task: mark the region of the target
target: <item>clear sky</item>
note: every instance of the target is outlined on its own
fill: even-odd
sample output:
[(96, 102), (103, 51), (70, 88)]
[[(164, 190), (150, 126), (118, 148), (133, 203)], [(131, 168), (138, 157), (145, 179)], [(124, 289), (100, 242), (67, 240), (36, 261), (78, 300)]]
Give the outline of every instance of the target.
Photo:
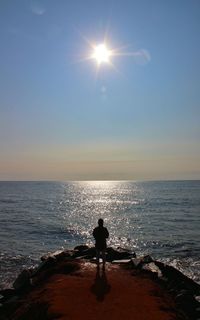
[[(200, 179), (200, 0), (118, 0), (113, 1), (65, 0), (0, 0), (0, 180), (95, 180)], [(95, 60), (83, 60), (91, 54), (90, 43), (102, 43), (106, 35), (109, 48), (122, 48), (121, 52), (130, 54), (111, 57), (113, 67), (108, 64), (102, 64), (98, 70)]]

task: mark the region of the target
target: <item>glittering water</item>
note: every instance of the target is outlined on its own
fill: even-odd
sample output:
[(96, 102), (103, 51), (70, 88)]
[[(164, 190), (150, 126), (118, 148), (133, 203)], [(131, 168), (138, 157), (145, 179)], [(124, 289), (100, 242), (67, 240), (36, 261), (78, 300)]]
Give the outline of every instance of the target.
[(109, 245), (133, 248), (138, 255), (147, 253), (158, 259), (170, 263), (195, 280), (200, 282), (200, 187), (200, 181), (171, 181), (166, 182), (27, 182), (0, 182), (0, 288), (10, 285), (18, 272), (26, 266), (35, 265), (42, 254), (62, 248), (71, 248), (80, 243), (92, 244), (93, 240), (91, 235), (99, 217), (103, 218), (110, 233)]

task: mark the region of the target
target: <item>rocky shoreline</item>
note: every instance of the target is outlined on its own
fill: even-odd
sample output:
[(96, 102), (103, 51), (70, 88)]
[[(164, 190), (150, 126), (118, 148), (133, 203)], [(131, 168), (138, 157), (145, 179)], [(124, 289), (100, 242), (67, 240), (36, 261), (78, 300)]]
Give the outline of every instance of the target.
[[(41, 257), (41, 263), (35, 268), (23, 270), (19, 275), (13, 284), (13, 289), (7, 289), (0, 291), (1, 298), (0, 301), (0, 319), (5, 320), (14, 319), (12, 320), (35, 319), (59, 319), (59, 316), (52, 315), (52, 316), (47, 315), (48, 304), (44, 306), (41, 312), (35, 310), (41, 310), (38, 306), (34, 308), (31, 303), (24, 309), (26, 298), (29, 294), (49, 281), (52, 276), (60, 274), (68, 275), (74, 273), (82, 268), (87, 263), (95, 263), (95, 248), (84, 245), (80, 245), (71, 250), (58, 251)], [(135, 273), (135, 275), (144, 275), (150, 278), (172, 297), (175, 304), (176, 312), (176, 319), (187, 319), (195, 320), (200, 319), (200, 305), (198, 298), (200, 295), (200, 286), (173, 267), (152, 259), (150, 256), (136, 257), (135, 252), (119, 248), (115, 249), (110, 246), (107, 250), (106, 259), (109, 265), (113, 265), (121, 266), (125, 269)]]

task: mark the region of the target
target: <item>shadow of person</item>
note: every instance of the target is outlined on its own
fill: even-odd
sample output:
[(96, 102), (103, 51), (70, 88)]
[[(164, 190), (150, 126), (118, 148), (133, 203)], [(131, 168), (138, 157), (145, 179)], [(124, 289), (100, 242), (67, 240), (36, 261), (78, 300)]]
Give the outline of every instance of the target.
[(101, 273), (99, 268), (97, 268), (97, 271), (95, 279), (93, 285), (91, 287), (91, 292), (96, 295), (97, 300), (102, 302), (103, 301), (106, 294), (109, 293), (111, 287), (108, 282), (107, 279), (106, 275), (105, 270), (102, 270), (102, 273)]

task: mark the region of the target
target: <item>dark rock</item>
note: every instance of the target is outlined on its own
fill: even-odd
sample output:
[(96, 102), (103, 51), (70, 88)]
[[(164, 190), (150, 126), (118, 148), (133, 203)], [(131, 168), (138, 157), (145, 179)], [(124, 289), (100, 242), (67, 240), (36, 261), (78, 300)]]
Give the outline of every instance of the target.
[(134, 268), (138, 268), (142, 265), (141, 262), (141, 258), (132, 258), (131, 260)]
[(88, 248), (87, 250), (82, 251), (82, 255), (87, 255), (90, 260), (91, 258), (96, 256), (96, 248), (94, 247), (90, 247), (92, 248)]
[(77, 257), (85, 259), (91, 259), (96, 256), (96, 251), (95, 247), (91, 247), (85, 250), (79, 251), (75, 251), (73, 255), (73, 257), (77, 258)]
[(148, 263), (150, 263), (154, 261), (150, 255), (147, 255), (142, 258), (142, 262), (143, 264)]
[(15, 295), (11, 297), (4, 302), (4, 306), (6, 304), (16, 304), (16, 302), (18, 302), (19, 297), (16, 295)]
[(175, 300), (177, 302), (187, 301), (188, 298), (190, 301), (191, 296), (191, 293), (186, 290), (182, 290), (176, 295)]
[(56, 261), (61, 261), (67, 258), (71, 258), (74, 252), (73, 252), (69, 250), (64, 250), (66, 251), (63, 251), (55, 256), (55, 258), (58, 260)]
[(50, 259), (48, 258), (53, 258), (62, 253), (64, 251), (62, 250), (58, 250), (52, 253), (49, 253), (45, 255), (44, 255), (40, 258), (42, 262), (43, 261)]
[(166, 286), (168, 282), (168, 279), (162, 275), (160, 278), (160, 280), (162, 283), (163, 284)]
[(0, 295), (2, 295), (5, 299), (6, 297), (6, 299), (11, 297), (15, 295), (16, 294), (16, 290), (14, 289), (3, 289), (5, 290), (0, 290)]
[(25, 270), (22, 271), (17, 278), (13, 284), (13, 286), (15, 290), (19, 290), (30, 287), (31, 284), (30, 279), (31, 274), (30, 271), (25, 269)]
[(32, 276), (36, 276), (38, 273), (48, 269), (55, 265), (56, 261), (57, 261), (55, 257), (56, 256), (49, 256), (48, 259), (45, 260), (41, 263), (39, 265), (35, 270), (32, 275)]
[(134, 253), (130, 253), (130, 252), (119, 249), (118, 250), (111, 248), (113, 247), (108, 247), (106, 251), (107, 252), (106, 259), (108, 262), (112, 262), (114, 260), (130, 259), (136, 254)]
[(198, 302), (197, 302), (192, 294), (186, 290), (181, 290), (181, 292), (175, 297), (175, 301), (176, 303), (187, 315), (188, 316), (194, 319), (196, 318), (197, 312)]
[[(44, 304), (45, 303), (35, 302), (31, 302), (24, 305), (23, 310), (23, 314), (20, 316), (18, 318), (18, 316), (14, 319), (23, 320), (33, 319), (37, 320), (54, 319), (58, 319), (58, 316), (53, 316), (53, 319), (50, 314), (50, 316), (49, 317), (48, 310), (49, 306), (48, 303)], [(9, 317), (8, 319), (13, 319)]]
[(86, 260), (90, 260), (94, 259), (94, 256), (92, 255), (82, 255), (77, 257), (75, 258), (77, 259), (81, 259), (79, 260), (83, 259)]
[[(108, 247), (106, 251), (106, 260), (110, 262), (111, 262), (114, 260), (131, 259), (131, 258), (136, 256), (134, 252), (130, 251), (126, 251), (126, 250), (121, 248), (115, 249), (111, 248), (113, 247)], [(72, 256), (73, 258), (86, 259), (93, 259), (95, 256), (96, 258), (96, 251), (95, 247), (87, 247), (87, 249), (83, 249), (86, 247), (84, 246), (79, 246), (74, 248), (74, 253)], [(77, 249), (78, 247), (78, 251)]]
[(185, 289), (190, 292), (194, 295), (198, 295), (200, 292), (200, 285), (195, 282), (194, 281), (183, 274), (178, 270), (175, 268), (171, 266), (166, 265), (163, 263), (158, 261), (154, 261), (161, 271), (164, 277), (168, 279), (169, 287), (170, 287), (177, 290), (175, 291), (181, 291), (179, 290)]
[(55, 266), (50, 269), (46, 271), (46, 273), (48, 276), (52, 274), (69, 274), (74, 272), (80, 269), (80, 263), (79, 263), (72, 261), (68, 261), (66, 262), (64, 261), (60, 263), (55, 265)]
[(152, 273), (157, 275), (159, 278), (162, 276), (162, 272), (161, 271), (158, 267), (159, 266), (156, 266), (154, 262), (149, 262), (151, 263), (143, 264), (142, 266), (142, 270), (148, 271)]
[(200, 319), (200, 304), (199, 304), (196, 309), (196, 312), (198, 316), (198, 319)]
[(117, 250), (121, 252), (126, 252), (130, 254), (133, 258), (136, 258), (136, 254), (133, 250), (125, 249), (127, 248), (117, 247)]
[(0, 291), (0, 295), (1, 295), (4, 297), (0, 299), (0, 303), (4, 304), (7, 303), (12, 303), (16, 301), (18, 299), (17, 292), (15, 289), (4, 289), (6, 290), (2, 290)]
[(195, 299), (195, 295), (198, 295), (200, 292), (200, 285), (196, 283), (191, 279), (186, 276), (174, 267), (166, 265), (163, 263), (158, 261), (154, 261), (161, 271), (165, 280), (165, 284), (170, 293), (175, 297), (175, 301), (177, 306), (185, 315), (189, 319), (199, 319), (200, 314), (198, 310), (200, 303)]
[(14, 318), (10, 315), (19, 307), (20, 303), (20, 301), (19, 296), (14, 295), (14, 296), (11, 297), (5, 300), (2, 305), (0, 309), (0, 319), (3, 320), (10, 320)]
[(74, 250), (58, 250), (58, 251), (51, 253), (42, 256), (41, 259), (42, 262), (47, 260), (50, 259), (55, 259), (59, 261), (60, 261), (66, 258), (71, 258), (73, 256), (74, 252)]
[[(129, 258), (136, 257), (136, 256), (135, 252), (118, 247), (118, 249), (113, 249), (112, 247), (108, 247), (106, 251), (106, 260), (110, 262), (114, 260), (131, 259)], [(74, 258), (85, 259), (94, 259), (92, 258), (96, 257), (96, 248), (94, 247), (89, 247), (85, 245), (82, 245), (75, 247), (73, 252), (70, 255), (70, 257)]]
[(39, 272), (31, 279), (33, 287), (34, 286), (36, 286), (41, 283), (46, 281), (47, 279), (53, 275), (58, 274), (69, 274), (73, 272), (78, 271), (80, 268), (80, 263), (74, 261), (74, 260), (72, 261), (62, 261), (58, 263), (53, 264), (52, 266), (46, 269), (44, 269)]
[(79, 245), (80, 246), (77, 246), (73, 249), (75, 250), (79, 250), (77, 251), (82, 252), (90, 248), (86, 245)]
[(131, 259), (124, 259), (120, 260), (114, 260), (113, 259), (112, 264), (120, 264), (127, 265), (131, 263)]
[[(46, 261), (50, 258), (55, 258), (60, 261), (64, 258), (72, 258), (87, 259), (91, 259), (95, 257), (96, 255), (96, 251), (95, 247), (89, 247), (86, 245), (75, 246), (74, 250), (69, 250), (58, 252), (59, 253), (55, 252), (56, 253), (46, 255), (41, 258), (42, 261)], [(108, 247), (106, 251), (107, 252), (106, 259), (108, 261), (127, 259), (131, 258), (136, 257), (136, 256), (135, 252), (118, 247), (118, 249), (113, 249), (112, 247)]]
[(143, 267), (143, 265), (151, 263), (155, 262), (154, 261), (151, 257), (152, 256), (147, 255), (146, 256), (138, 258), (134, 258), (132, 259), (133, 267), (135, 268), (142, 269)]

